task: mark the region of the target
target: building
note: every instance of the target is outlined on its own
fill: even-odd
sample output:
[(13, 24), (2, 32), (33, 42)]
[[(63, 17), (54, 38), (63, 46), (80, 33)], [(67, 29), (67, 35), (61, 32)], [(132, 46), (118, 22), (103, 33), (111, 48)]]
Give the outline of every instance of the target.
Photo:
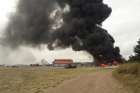
[(53, 66), (56, 67), (65, 67), (65, 65), (73, 64), (73, 60), (69, 59), (57, 59), (53, 61)]
[(88, 62), (80, 63), (82, 62), (77, 62), (74, 64), (78, 67), (93, 67), (94, 65), (94, 63), (92, 62)]

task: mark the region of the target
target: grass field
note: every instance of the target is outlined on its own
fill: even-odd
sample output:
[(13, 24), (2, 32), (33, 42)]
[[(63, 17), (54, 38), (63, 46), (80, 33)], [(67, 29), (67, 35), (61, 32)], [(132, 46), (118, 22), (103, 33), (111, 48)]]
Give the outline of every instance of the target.
[(116, 78), (126, 86), (128, 86), (128, 88), (131, 88), (134, 92), (135, 93), (140, 93), (140, 63), (128, 63), (130, 64), (125, 64), (120, 66), (117, 70), (113, 71), (115, 72), (113, 73)]
[(87, 68), (69, 69), (50, 69), (43, 67), (45, 68), (0, 68), (0, 93), (46, 93), (48, 88), (55, 87), (61, 83), (65, 80), (69, 79), (73, 77), (75, 77), (81, 74), (94, 72), (95, 70), (95, 68)]

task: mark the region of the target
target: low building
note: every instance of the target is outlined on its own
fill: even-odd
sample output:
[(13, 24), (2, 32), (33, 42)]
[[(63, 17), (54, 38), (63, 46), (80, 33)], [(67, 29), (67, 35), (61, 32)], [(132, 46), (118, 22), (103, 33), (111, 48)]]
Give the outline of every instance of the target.
[(92, 62), (83, 62), (85, 63), (79, 62), (75, 62), (75, 65), (78, 67), (93, 67), (94, 65), (94, 63)]
[(56, 67), (65, 67), (65, 65), (72, 64), (73, 64), (73, 60), (69, 59), (57, 59), (53, 61), (53, 66)]

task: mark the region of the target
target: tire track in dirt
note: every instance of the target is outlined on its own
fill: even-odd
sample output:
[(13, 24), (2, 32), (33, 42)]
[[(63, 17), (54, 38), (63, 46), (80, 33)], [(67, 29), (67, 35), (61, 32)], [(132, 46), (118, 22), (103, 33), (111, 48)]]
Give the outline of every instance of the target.
[(105, 71), (101, 72), (97, 72), (90, 74), (85, 74), (78, 77), (64, 82), (60, 85), (58, 87), (54, 88), (48, 90), (47, 93), (132, 93), (131, 90), (130, 90), (126, 88), (115, 79), (112, 75), (112, 71)]

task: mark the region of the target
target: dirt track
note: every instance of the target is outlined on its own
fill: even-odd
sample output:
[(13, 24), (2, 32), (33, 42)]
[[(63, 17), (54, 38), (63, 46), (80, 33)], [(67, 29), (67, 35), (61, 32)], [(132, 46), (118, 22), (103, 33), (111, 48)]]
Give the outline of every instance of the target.
[(118, 81), (113, 78), (111, 71), (106, 71), (108, 72), (97, 72), (93, 74), (85, 74), (78, 77), (64, 82), (64, 83), (53, 89), (49, 89), (47, 93), (132, 93), (131, 91), (123, 87), (123, 85), (121, 85)]

